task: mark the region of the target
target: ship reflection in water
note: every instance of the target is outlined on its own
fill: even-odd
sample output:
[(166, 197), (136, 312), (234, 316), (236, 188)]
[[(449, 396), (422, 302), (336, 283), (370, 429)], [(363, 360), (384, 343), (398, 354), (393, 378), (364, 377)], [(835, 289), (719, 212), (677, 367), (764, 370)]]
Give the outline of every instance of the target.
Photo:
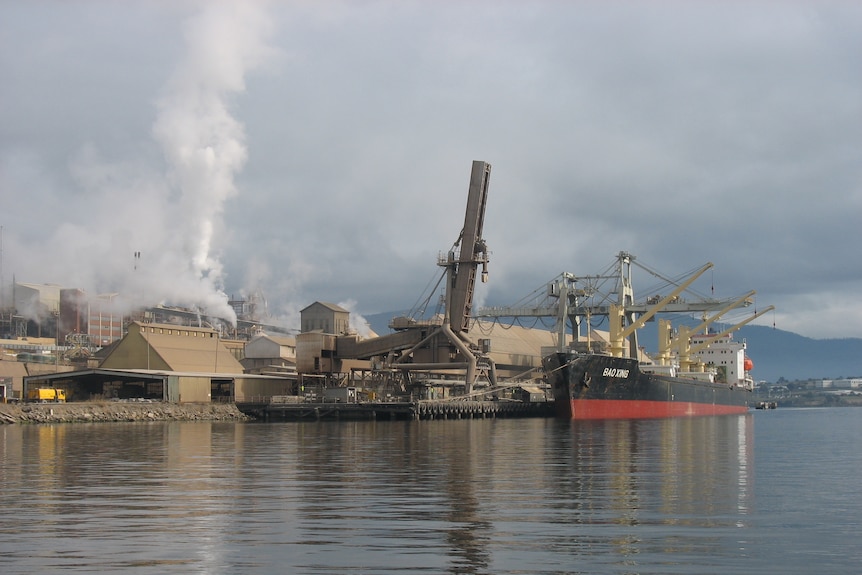
[[(657, 420), (576, 421), (552, 419), (238, 424), (217, 422), (2, 427), (5, 489), (0, 497), (7, 519), (0, 527), (0, 569), (4, 574), (63, 570), (126, 572), (146, 567), (162, 572), (418, 573), (718, 572), (750, 572), (753, 551), (744, 544), (752, 502), (753, 415)], [(51, 546), (33, 545), (33, 541), (51, 541)]]
[(747, 527), (753, 501), (753, 418), (749, 416), (714, 417), (652, 420), (618, 420), (599, 422), (573, 422), (573, 454), (565, 473), (557, 479), (561, 494), (568, 493), (569, 498), (559, 501), (571, 509), (570, 517), (579, 526), (575, 531), (581, 552), (589, 552), (601, 548), (622, 563), (640, 564), (644, 558), (667, 555), (668, 564), (675, 564), (677, 554), (725, 559), (733, 563), (749, 551), (738, 547), (736, 540), (746, 538), (737, 530)]

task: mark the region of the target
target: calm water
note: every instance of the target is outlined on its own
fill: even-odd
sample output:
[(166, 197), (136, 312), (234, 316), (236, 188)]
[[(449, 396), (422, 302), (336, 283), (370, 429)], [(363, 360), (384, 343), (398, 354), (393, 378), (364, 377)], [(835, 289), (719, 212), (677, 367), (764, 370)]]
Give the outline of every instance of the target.
[(749, 415), (683, 420), (578, 422), (538, 419), (396, 422), (79, 424), (42, 426), (1, 426), (0, 573), (418, 573), (857, 573), (862, 569), (860, 477), (862, 473), (862, 409), (756, 411)]

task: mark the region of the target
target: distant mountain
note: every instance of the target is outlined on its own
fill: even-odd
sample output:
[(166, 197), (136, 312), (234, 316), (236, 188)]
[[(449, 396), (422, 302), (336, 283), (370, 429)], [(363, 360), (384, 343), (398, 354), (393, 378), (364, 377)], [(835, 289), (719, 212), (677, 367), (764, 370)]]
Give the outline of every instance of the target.
[[(734, 333), (734, 340), (747, 342), (747, 353), (754, 363), (752, 375), (756, 381), (776, 382), (781, 378), (791, 381), (813, 379), (833, 379), (855, 377), (862, 377), (862, 338), (814, 339), (765, 326), (748, 325)], [(389, 312), (364, 317), (374, 331), (380, 335), (389, 333), (388, 323), (399, 312)], [(657, 347), (657, 338), (654, 324), (650, 324), (640, 332), (639, 343), (649, 351), (655, 351)]]
[(790, 381), (812, 379), (833, 379), (855, 377), (862, 377), (862, 338), (820, 339), (808, 338), (794, 333), (763, 326), (744, 326), (734, 334), (734, 339), (746, 341), (748, 354), (754, 363), (752, 374), (755, 380), (764, 380), (775, 383), (780, 377)]

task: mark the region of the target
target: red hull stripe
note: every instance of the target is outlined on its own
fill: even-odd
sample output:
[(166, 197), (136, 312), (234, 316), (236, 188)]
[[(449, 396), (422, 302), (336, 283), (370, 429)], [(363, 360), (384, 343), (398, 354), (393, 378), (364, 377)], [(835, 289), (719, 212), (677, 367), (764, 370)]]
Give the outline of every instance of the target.
[(693, 403), (637, 400), (573, 399), (570, 403), (571, 412), (567, 412), (565, 401), (558, 403), (558, 415), (562, 417), (579, 420), (592, 419), (625, 419), (679, 417), (735, 414), (748, 413), (748, 406)]

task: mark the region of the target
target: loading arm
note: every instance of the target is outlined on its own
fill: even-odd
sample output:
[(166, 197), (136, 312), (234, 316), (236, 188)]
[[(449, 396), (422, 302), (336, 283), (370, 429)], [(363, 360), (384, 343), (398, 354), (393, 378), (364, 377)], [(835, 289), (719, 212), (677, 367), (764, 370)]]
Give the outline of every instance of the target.
[(444, 265), (448, 270), (447, 305), (447, 320), (453, 332), (468, 333), (476, 277), (478, 265), (482, 265), (481, 280), (487, 282), (488, 250), (482, 234), (491, 167), (488, 163), (481, 161), (473, 161), (464, 224), (456, 246), (460, 243), (460, 249), (457, 253), (454, 248), (448, 255), (448, 261)]
[[(467, 337), (471, 316), (473, 296), (478, 267), (482, 265), (481, 280), (487, 281), (488, 250), (482, 234), (491, 165), (482, 161), (473, 161), (464, 224), (459, 236), (446, 258), (438, 261), (438, 265), (445, 268), (447, 281), (445, 314), (442, 324), (392, 363), (391, 367), (407, 370), (416, 369), (428, 370), (466, 368), (466, 392), (470, 394), (480, 368), (488, 367), (490, 383), (496, 386), (496, 369), (493, 360), (486, 354), (471, 348), (471, 343)], [(420, 364), (411, 362), (414, 352), (438, 339), (445, 339), (464, 358), (463, 362), (434, 361)]]

